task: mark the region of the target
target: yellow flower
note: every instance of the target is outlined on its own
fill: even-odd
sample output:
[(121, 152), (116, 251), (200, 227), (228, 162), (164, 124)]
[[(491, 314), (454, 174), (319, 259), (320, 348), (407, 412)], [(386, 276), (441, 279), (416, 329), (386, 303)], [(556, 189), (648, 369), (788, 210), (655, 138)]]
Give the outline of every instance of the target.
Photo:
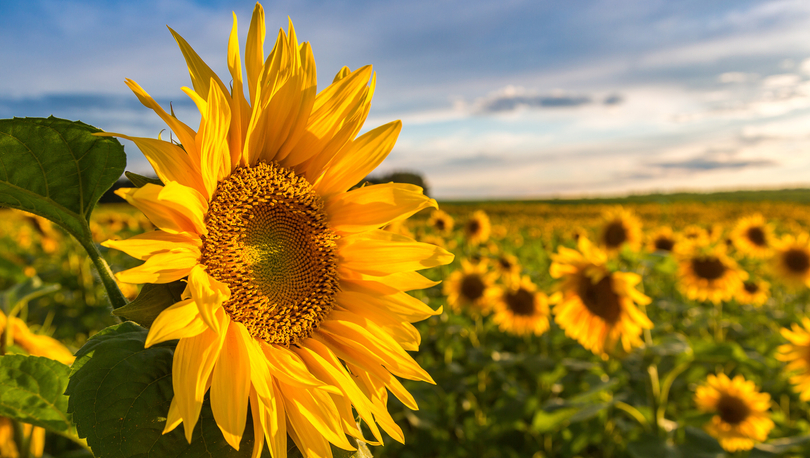
[[(118, 194), (146, 214), (158, 230), (103, 244), (145, 261), (142, 265), (116, 274), (120, 281), (130, 283), (166, 283), (188, 278), (183, 300), (163, 311), (150, 327), (145, 346), (179, 338), (172, 369), (174, 397), (167, 415), (166, 433), (182, 423), (190, 442), (208, 386), (213, 415), (228, 444), (238, 450), (250, 405), (256, 439), (253, 456), (258, 456), (266, 440), (273, 457), (286, 456), (288, 434), (306, 457), (331, 456), (330, 444), (352, 451), (347, 435), (375, 444), (383, 443), (380, 428), (401, 443), (404, 435), (387, 411), (387, 389), (413, 410), (417, 405), (396, 377), (432, 382), (431, 378), (406, 351), (417, 351), (421, 336), (411, 324), (438, 313), (404, 292), (436, 284), (414, 271), (449, 263), (453, 257), (446, 250), (380, 229), (436, 204), (415, 185), (391, 183), (353, 188), (391, 152), (402, 124), (397, 120), (356, 137), (368, 113), (376, 79), (369, 65), (353, 71), (344, 67), (327, 88), (317, 93), (315, 64), (309, 43), (299, 44), (291, 23), (287, 34), (281, 29), (270, 56), (264, 60), (264, 11), (257, 3), (250, 26), (245, 51), (246, 81), (243, 76), (235, 18), (228, 48), (229, 84), (225, 84), (177, 33), (173, 33), (186, 59), (194, 88), (183, 88), (202, 113), (198, 132), (164, 111), (136, 82), (126, 81), (140, 100), (168, 123), (180, 145), (160, 140), (109, 134), (133, 140), (151, 163), (164, 186), (148, 184), (140, 188), (118, 190)], [(357, 413), (374, 437), (365, 440), (354, 419)]]
[(474, 315), (486, 314), (490, 312), (497, 292), (493, 285), (497, 274), (490, 271), (488, 263), (484, 260), (475, 264), (466, 260), (461, 260), (461, 269), (457, 270), (447, 277), (444, 284), (444, 293), (447, 297), (447, 303), (455, 312), (460, 313), (465, 310), (470, 312)]
[(804, 232), (795, 237), (792, 235), (784, 235), (781, 239), (774, 242), (774, 248), (773, 267), (776, 277), (790, 287), (796, 289), (806, 286), (810, 286), (810, 236)]
[(730, 235), (731, 240), (737, 250), (745, 254), (758, 258), (763, 258), (768, 257), (771, 253), (771, 245), (774, 237), (772, 226), (766, 223), (761, 214), (754, 214), (754, 215), (742, 218), (736, 224)]
[(634, 213), (619, 206), (606, 211), (603, 216), (605, 222), (601, 231), (599, 241), (601, 246), (610, 253), (615, 252), (626, 246), (633, 250), (638, 250), (641, 243), (641, 223)]
[(763, 280), (747, 280), (743, 282), (743, 286), (737, 292), (735, 296), (738, 303), (743, 304), (748, 304), (756, 306), (761, 306), (766, 302), (770, 296), (770, 284)]
[(676, 245), (677, 239), (671, 228), (666, 226), (657, 229), (648, 237), (647, 250), (651, 252), (668, 253), (672, 253), (674, 250)]
[(755, 443), (765, 441), (774, 424), (767, 412), (771, 403), (769, 393), (759, 393), (757, 386), (751, 381), (746, 381), (740, 374), (730, 380), (725, 374), (714, 375), (710, 374), (707, 378), (706, 384), (699, 386), (696, 391), (695, 402), (700, 411), (710, 413), (718, 413), (703, 427), (709, 434), (717, 439), (726, 451), (733, 452), (752, 449)]
[(477, 210), (469, 218), (464, 227), (464, 233), (469, 244), (478, 245), (488, 240), (490, 235), (491, 227), (488, 215), (482, 210)]
[(67, 365), (71, 365), (75, 358), (70, 350), (63, 344), (59, 341), (49, 336), (36, 334), (29, 329), (25, 322), (18, 318), (12, 316), (10, 319), (0, 310), (0, 334), (6, 331), (6, 327), (9, 327), (8, 331), (11, 335), (11, 341), (27, 352), (29, 355), (50, 358)]
[(685, 246), (686, 248), (677, 252), (678, 264), (679, 287), (688, 299), (700, 301), (710, 301), (717, 303), (730, 300), (743, 285), (743, 281), (747, 279), (747, 273), (739, 268), (734, 260), (726, 255), (723, 245), (710, 246), (696, 242)]
[(781, 345), (777, 350), (776, 359), (788, 363), (784, 370), (795, 373), (790, 377), (790, 381), (794, 386), (794, 390), (800, 394), (800, 401), (806, 401), (810, 400), (810, 318), (804, 317), (802, 321), (803, 328), (796, 323), (792, 324), (791, 329), (785, 328), (781, 329), (781, 335), (791, 343)]
[(606, 266), (606, 254), (584, 237), (580, 237), (577, 250), (560, 246), (557, 253), (551, 256), (550, 276), (563, 280), (558, 292), (551, 297), (555, 319), (568, 336), (576, 340), (586, 348), (606, 359), (617, 342), (621, 341), (622, 347), (626, 352), (643, 344), (640, 335), (644, 329), (651, 329), (653, 325), (644, 312), (640, 311), (636, 305), (650, 304), (651, 299), (634, 288), (642, 279), (636, 273), (610, 272)]
[(437, 233), (441, 235), (447, 235), (453, 232), (454, 220), (450, 215), (443, 211), (437, 209), (432, 212), (426, 224), (433, 229)]
[[(0, 416), (0, 457), (7, 458), (17, 458), (21, 456), (14, 438), (14, 427), (11, 419)], [(25, 454), (25, 456), (39, 458), (44, 454), (45, 436), (46, 432), (44, 428), (23, 423), (21, 425), (23, 430), (23, 434), (30, 442), (30, 453)]]
[(493, 320), (502, 331), (520, 335), (533, 334), (539, 336), (549, 329), (549, 315), (548, 298), (543, 292), (539, 292), (528, 276), (524, 276), (513, 285), (499, 290), (494, 306), (494, 313)]
[(504, 253), (499, 256), (495, 262), (495, 266), (496, 270), (505, 283), (509, 283), (515, 279), (519, 279), (521, 268), (519, 261), (514, 255)]

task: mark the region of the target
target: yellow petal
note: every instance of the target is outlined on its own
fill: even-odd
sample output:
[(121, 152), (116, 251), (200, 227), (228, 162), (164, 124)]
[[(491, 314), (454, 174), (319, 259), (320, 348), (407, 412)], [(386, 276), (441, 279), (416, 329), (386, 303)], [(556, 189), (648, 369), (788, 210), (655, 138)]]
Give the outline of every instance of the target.
[(440, 247), (431, 244), (416, 242), (409, 238), (383, 230), (376, 230), (342, 238), (338, 241), (339, 251), (339, 265), (344, 268), (372, 275), (386, 275), (406, 271), (418, 270), (448, 264), (453, 261), (454, 255)]
[(167, 416), (166, 423), (162, 434), (166, 434), (174, 430), (178, 426), (182, 423), (182, 419), (179, 407), (179, 404), (176, 397), (173, 397), (170, 406)]
[(245, 52), (245, 64), (251, 105), (257, 104), (256, 95), (256, 90), (258, 86), (264, 60), (263, 44), (265, 39), (265, 17), (263, 7), (257, 2), (254, 8), (248, 33)]
[(192, 81), (195, 92), (199, 94), (208, 94), (210, 85), (214, 84), (218, 85), (223, 92), (227, 92), (227, 88), (219, 78), (182, 37), (169, 27), (169, 29), (177, 42), (186, 61)]
[(374, 129), (359, 137), (341, 149), (332, 160), (327, 171), (314, 187), (319, 194), (325, 196), (346, 190), (357, 183), (377, 167), (388, 155), (394, 147), (402, 126), (401, 121), (395, 121)]
[(145, 342), (143, 347), (148, 348), (156, 344), (170, 340), (191, 337), (200, 334), (208, 328), (204, 322), (200, 319), (196, 306), (192, 300), (186, 300), (174, 304), (160, 313), (151, 325)]
[(161, 186), (149, 183), (140, 188), (120, 188), (115, 193), (122, 197), (145, 214), (157, 227), (171, 233), (205, 234), (206, 230), (203, 219), (208, 207), (206, 199), (196, 190), (182, 185), (176, 182), (169, 182), (165, 186)]
[(380, 276), (368, 275), (339, 268), (342, 280), (345, 283), (355, 284), (365, 289), (385, 294), (393, 294), (402, 291), (409, 291), (429, 288), (440, 283), (439, 281), (432, 281), (421, 274), (417, 272), (411, 271), (401, 272), (384, 276)]
[(120, 281), (126, 283), (140, 284), (145, 283), (155, 283), (160, 284), (173, 282), (187, 276), (193, 267), (199, 263), (200, 253), (198, 249), (181, 249), (177, 248), (167, 252), (158, 253), (152, 256), (145, 262), (142, 265), (117, 273), (116, 278)]
[(220, 309), (223, 303), (230, 298), (230, 291), (227, 285), (210, 276), (205, 270), (204, 266), (198, 264), (189, 272), (188, 289), (202, 319), (208, 327), (218, 334), (221, 332), (222, 324), (222, 320), (216, 317), (217, 310)]
[(370, 310), (380, 311), (395, 314), (405, 321), (413, 323), (441, 314), (441, 307), (435, 311), (422, 301), (404, 292), (397, 292), (393, 294), (381, 295), (371, 290), (360, 287), (344, 281), (344, 290), (339, 293), (339, 300), (344, 303), (351, 302), (357, 307), (366, 308)]
[(244, 96), (242, 73), (242, 68), (238, 38), (238, 26), (236, 14), (233, 12), (233, 24), (228, 46), (228, 66), (232, 81), (232, 93), (230, 99), (231, 122), (228, 136), (228, 140), (230, 155), (230, 164), (237, 165), (240, 159), (250, 114), (250, 108), (247, 101)]
[(213, 371), (212, 383), (210, 393), (211, 406), (214, 418), (225, 439), (234, 449), (238, 450), (245, 429), (249, 395), (251, 386), (250, 377), (250, 364), (246, 348), (241, 335), (235, 328), (244, 325), (234, 322), (229, 327), (218, 359)]
[(279, 387), (283, 394), (287, 415), (294, 429), (307, 448), (313, 436), (318, 436), (345, 450), (351, 450), (355, 449), (348, 441), (343, 431), (340, 421), (340, 416), (329, 395), (321, 390), (303, 389), (290, 386), (279, 382)]
[(261, 346), (264, 353), (272, 375), (282, 382), (293, 387), (316, 388), (320, 388), (325, 389), (336, 394), (340, 394), (340, 391), (333, 387), (329, 387), (322, 381), (313, 376), (305, 364), (301, 361), (299, 356), (293, 352), (281, 346), (270, 344), (262, 344)]
[(329, 218), (330, 224), (338, 233), (350, 233), (376, 229), (395, 221), (404, 220), (420, 210), (430, 207), (438, 208), (436, 201), (424, 195), (420, 187), (408, 184), (394, 183), (387, 183), (378, 185), (367, 186), (344, 193), (337, 194), (326, 202), (325, 211)]
[(139, 234), (125, 240), (108, 240), (100, 244), (103, 246), (124, 252), (128, 255), (141, 260), (145, 260), (151, 256), (158, 253), (169, 251), (175, 248), (183, 248), (189, 250), (198, 249), (201, 244), (201, 240), (182, 234), (174, 234), (158, 230)]
[(228, 134), (231, 122), (231, 112), (229, 102), (225, 94), (219, 86), (212, 81), (210, 85), (206, 106), (206, 110), (203, 114), (197, 137), (197, 141), (200, 146), (200, 162), (201, 174), (208, 196), (213, 196), (218, 182), (229, 175), (232, 171), (231, 160), (231, 155), (228, 144)]
[(264, 447), (265, 440), (265, 436), (261, 418), (261, 410), (264, 409), (257, 397), (256, 390), (251, 389), (249, 394), (250, 408), (252, 418), (254, 438), (254, 446), (252, 451), (251, 458), (260, 458)]

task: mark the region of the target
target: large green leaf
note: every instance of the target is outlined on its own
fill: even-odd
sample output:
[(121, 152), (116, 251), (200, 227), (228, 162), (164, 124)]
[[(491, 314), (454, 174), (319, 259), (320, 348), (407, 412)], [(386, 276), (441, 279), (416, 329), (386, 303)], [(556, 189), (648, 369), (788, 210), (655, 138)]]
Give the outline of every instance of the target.
[(69, 367), (57, 361), (42, 357), (19, 355), (0, 356), (0, 415), (22, 422), (32, 424), (69, 437), (75, 435), (68, 411), (68, 398), (63, 394), (68, 383)]
[(94, 206), (105, 191), (111, 187), (124, 171), (126, 158), (122, 145), (114, 138), (92, 136), (101, 130), (83, 123), (50, 117), (46, 118), (17, 118), (0, 120), (0, 205), (25, 210), (49, 219), (59, 224), (79, 239), (90, 236), (87, 221)]
[(190, 445), (184, 438), (182, 425), (167, 435), (162, 434), (173, 393), (171, 378), (172, 362), (175, 342), (168, 342), (145, 349), (144, 344), (148, 330), (129, 322), (107, 328), (93, 337), (79, 350), (66, 392), (69, 396), (68, 411), (72, 413), (79, 435), (85, 438), (97, 458), (158, 457), (162, 458), (202, 456), (233, 458), (250, 456), (253, 445), (253, 431), (250, 415), (239, 451), (234, 450), (226, 443), (213, 417), (208, 400), (204, 405)]
[(166, 284), (145, 284), (137, 298), (128, 304), (113, 311), (114, 315), (120, 316), (149, 328), (152, 323), (162, 311), (181, 300), (181, 296), (186, 286), (185, 282), (179, 280), (174, 282)]

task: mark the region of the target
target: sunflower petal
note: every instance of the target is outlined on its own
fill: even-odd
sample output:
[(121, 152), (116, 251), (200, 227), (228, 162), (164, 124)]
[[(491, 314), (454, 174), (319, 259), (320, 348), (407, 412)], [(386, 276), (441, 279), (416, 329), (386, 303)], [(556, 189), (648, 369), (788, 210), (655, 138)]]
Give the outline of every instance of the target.
[(245, 428), (247, 415), (249, 395), (251, 386), (250, 363), (242, 334), (235, 328), (243, 325), (239, 323), (232, 323), (228, 328), (220, 354), (214, 369), (210, 394), (211, 405), (214, 418), (225, 439), (234, 449), (238, 450)]
[(343, 237), (339, 241), (339, 264), (342, 268), (372, 275), (387, 275), (400, 272), (417, 270), (449, 264), (453, 260), (454, 255), (440, 247), (431, 244), (416, 242), (410, 238), (382, 230), (364, 232), (354, 236)]
[(200, 257), (200, 253), (198, 249), (189, 249), (177, 248), (169, 251), (155, 254), (140, 266), (116, 273), (116, 278), (120, 281), (124, 283), (140, 284), (145, 283), (155, 283), (159, 284), (168, 283), (181, 279), (187, 276), (193, 267), (197, 265)]
[(201, 320), (195, 304), (193, 300), (186, 300), (177, 303), (162, 311), (154, 321), (150, 327), (144, 346), (146, 349), (156, 344), (170, 340), (196, 336), (200, 334), (208, 328), (205, 323)]
[(183, 248), (189, 250), (198, 249), (201, 244), (201, 240), (182, 234), (174, 234), (157, 230), (139, 234), (124, 240), (108, 240), (101, 243), (101, 245), (110, 248), (121, 251), (137, 259), (145, 260), (157, 253), (169, 251), (176, 248)]
[(329, 218), (331, 226), (339, 233), (349, 233), (377, 229), (392, 222), (403, 220), (423, 209), (430, 207), (438, 208), (436, 201), (424, 195), (421, 188), (415, 185), (396, 183), (387, 183), (378, 185), (362, 187), (345, 193), (338, 194), (326, 201), (325, 210)]

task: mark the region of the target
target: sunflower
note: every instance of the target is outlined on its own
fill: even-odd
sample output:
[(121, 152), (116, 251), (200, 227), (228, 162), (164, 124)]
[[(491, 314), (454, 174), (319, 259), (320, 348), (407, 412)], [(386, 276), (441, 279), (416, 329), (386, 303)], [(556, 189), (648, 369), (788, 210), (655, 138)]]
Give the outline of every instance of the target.
[(493, 320), (502, 331), (520, 335), (534, 334), (539, 336), (549, 329), (549, 315), (548, 298), (543, 292), (539, 292), (528, 276), (524, 276), (512, 286), (499, 290), (494, 305), (494, 313)]
[(691, 244), (708, 244), (710, 241), (710, 232), (702, 227), (695, 225), (689, 225), (680, 232), (680, 239), (684, 242)]
[(709, 374), (705, 384), (698, 387), (695, 396), (695, 403), (700, 411), (708, 413), (716, 413), (704, 428), (709, 434), (717, 439), (726, 451), (733, 452), (752, 449), (755, 443), (765, 441), (774, 424), (767, 412), (771, 403), (769, 393), (759, 393), (757, 386), (751, 381), (746, 381), (740, 374), (730, 380), (725, 374), (713, 375)]
[(738, 290), (735, 296), (738, 303), (743, 304), (748, 304), (756, 306), (761, 306), (767, 301), (770, 296), (770, 284), (763, 280), (754, 280), (750, 279), (743, 282), (742, 288)]
[(494, 264), (497, 272), (507, 283), (515, 278), (519, 278), (519, 275), (521, 268), (519, 261), (514, 255), (503, 253), (496, 259)]
[(449, 306), (459, 314), (465, 309), (475, 315), (487, 314), (491, 311), (492, 305), (497, 294), (497, 289), (493, 286), (497, 274), (491, 271), (486, 260), (475, 263), (462, 259), (460, 268), (448, 276), (444, 284), (444, 292)]
[(665, 226), (660, 228), (659, 228), (651, 234), (648, 238), (647, 248), (649, 252), (669, 253), (673, 252), (675, 248), (677, 239), (671, 228)]
[(488, 215), (482, 210), (477, 210), (468, 219), (464, 227), (464, 233), (468, 242), (473, 245), (478, 245), (488, 240), (490, 235), (491, 227)]
[(641, 243), (641, 222), (632, 211), (617, 207), (606, 211), (603, 215), (604, 223), (601, 231), (599, 240), (602, 247), (609, 252), (615, 252), (626, 246), (633, 250), (638, 250)]
[(777, 277), (790, 287), (795, 288), (800, 288), (804, 286), (810, 286), (810, 237), (806, 232), (802, 232), (796, 238), (792, 235), (784, 235), (781, 239), (774, 242), (774, 247), (773, 268)]
[(382, 444), (381, 428), (400, 443), (405, 438), (386, 409), (387, 388), (411, 409), (417, 405), (396, 377), (433, 382), (406, 351), (418, 350), (419, 332), (410, 324), (439, 313), (404, 292), (436, 284), (414, 271), (449, 263), (454, 256), (440, 248), (379, 229), (437, 204), (414, 185), (390, 183), (351, 189), (391, 152), (402, 124), (397, 120), (355, 138), (367, 115), (376, 79), (369, 66), (352, 71), (344, 66), (327, 88), (317, 93), (314, 61), (309, 43), (299, 44), (291, 22), (288, 33), (281, 29), (271, 54), (264, 60), (264, 10), (256, 4), (248, 33), (245, 56), (246, 81), (243, 77), (235, 17), (227, 51), (231, 83), (226, 85), (199, 57), (182, 37), (173, 32), (188, 65), (194, 89), (184, 88), (202, 114), (198, 132), (164, 111), (136, 82), (126, 81), (142, 103), (156, 112), (170, 127), (181, 144), (109, 133), (134, 141), (151, 163), (163, 184), (116, 191), (146, 215), (159, 230), (104, 244), (145, 261), (142, 265), (116, 274), (120, 281), (130, 283), (165, 283), (188, 279), (182, 300), (161, 312), (150, 328), (145, 346), (179, 338), (172, 368), (174, 395), (167, 417), (165, 433), (183, 423), (186, 438), (190, 441), (208, 388), (213, 415), (227, 442), (237, 450), (243, 435), (249, 404), (256, 438), (253, 456), (259, 456), (266, 440), (274, 457), (286, 456), (288, 434), (306, 457), (331, 456), (330, 444), (352, 451), (346, 434), (367, 442), (354, 419), (355, 411), (375, 438), (369, 443)]
[(639, 274), (609, 271), (606, 266), (606, 254), (584, 237), (580, 237), (577, 250), (561, 247), (551, 257), (550, 276), (563, 280), (558, 292), (553, 295), (551, 300), (556, 321), (569, 337), (573, 338), (586, 348), (605, 358), (619, 340), (625, 352), (642, 345), (640, 337), (643, 329), (651, 329), (653, 325), (646, 315), (635, 306), (650, 304), (651, 299), (634, 288), (641, 280)]
[(754, 214), (754, 215), (742, 218), (738, 221), (731, 233), (730, 238), (735, 248), (745, 254), (758, 258), (763, 258), (768, 257), (771, 253), (771, 245), (774, 237), (772, 225), (766, 223), (761, 214)]
[(782, 328), (780, 334), (791, 343), (781, 345), (777, 350), (776, 359), (788, 363), (784, 370), (795, 373), (790, 377), (790, 381), (794, 386), (794, 390), (800, 394), (800, 401), (806, 401), (810, 400), (810, 318), (804, 317), (802, 321), (803, 328), (794, 322), (791, 326), (792, 329)]
[(427, 222), (428, 226), (433, 229), (435, 233), (442, 235), (448, 235), (453, 232), (454, 220), (450, 215), (443, 211), (437, 209), (432, 212)]
[(743, 281), (747, 279), (747, 273), (739, 268), (734, 260), (726, 255), (724, 245), (707, 245), (695, 242), (688, 245), (682, 250), (677, 250), (679, 286), (686, 297), (692, 300), (703, 301), (707, 300), (717, 303), (730, 300), (743, 285)]

